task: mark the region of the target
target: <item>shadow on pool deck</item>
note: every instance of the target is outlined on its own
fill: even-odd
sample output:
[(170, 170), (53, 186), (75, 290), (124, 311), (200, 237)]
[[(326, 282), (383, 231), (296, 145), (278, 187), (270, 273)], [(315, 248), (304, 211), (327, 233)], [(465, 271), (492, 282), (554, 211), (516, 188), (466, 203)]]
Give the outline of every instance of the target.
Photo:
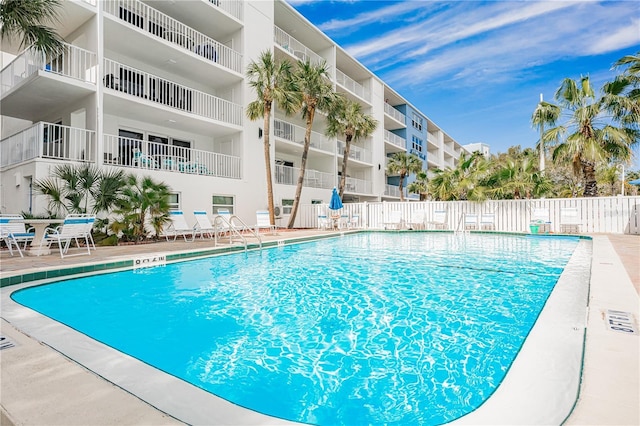
[[(181, 423), (127, 392), (97, 376), (49, 347), (32, 339), (3, 320), (0, 324), (2, 335), (10, 339), (16, 346), (0, 351), (1, 384), (0, 425), (78, 424), (105, 425), (147, 424), (152, 425)], [(632, 312), (638, 320), (640, 284), (640, 236), (622, 235), (594, 235), (594, 252), (592, 264), (590, 307), (583, 375), (579, 401), (566, 424), (571, 425), (599, 424), (634, 425), (640, 424), (639, 391), (640, 339), (638, 335), (630, 336), (617, 334), (605, 329), (597, 311), (604, 309), (625, 309)], [(212, 246), (211, 241), (198, 241), (191, 243), (176, 241), (131, 246), (99, 247), (93, 255), (60, 259), (57, 254), (40, 257), (10, 257), (7, 251), (0, 252), (0, 276), (4, 277), (28, 271), (128, 258), (132, 255), (206, 249)], [(274, 236), (263, 235), (265, 241), (331, 234), (327, 231), (303, 230), (282, 232)]]

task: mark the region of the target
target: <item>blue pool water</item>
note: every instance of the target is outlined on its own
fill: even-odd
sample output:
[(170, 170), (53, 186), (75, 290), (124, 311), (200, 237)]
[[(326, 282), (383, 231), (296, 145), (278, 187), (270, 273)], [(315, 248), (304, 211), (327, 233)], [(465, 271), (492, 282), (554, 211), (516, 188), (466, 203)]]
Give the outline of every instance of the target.
[(577, 244), (579, 239), (514, 236), (417, 233), (366, 233), (266, 250), (215, 257), (135, 271), (121, 272), (76, 279), (26, 289), (13, 294), (14, 300), (117, 349), (239, 405), (285, 419), (321, 425), (400, 424), (439, 424), (455, 419), (477, 408), (500, 384)]

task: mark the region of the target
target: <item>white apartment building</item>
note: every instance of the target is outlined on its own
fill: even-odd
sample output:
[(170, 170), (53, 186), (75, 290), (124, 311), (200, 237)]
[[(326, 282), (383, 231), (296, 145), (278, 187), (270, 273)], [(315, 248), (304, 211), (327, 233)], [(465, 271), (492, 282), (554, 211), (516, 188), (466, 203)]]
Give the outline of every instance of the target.
[(479, 152), (485, 157), (488, 158), (490, 157), (490, 147), (488, 144), (477, 142), (479, 143), (474, 143), (463, 145), (463, 148), (470, 153)]
[[(344, 201), (399, 200), (397, 177), (385, 175), (387, 157), (397, 151), (416, 152), (423, 160), (426, 168), (455, 166), (462, 147), (417, 109), (282, 0), (64, 0), (57, 30), (67, 44), (66, 52), (58, 58), (45, 58), (3, 41), (0, 81), (0, 211), (4, 213), (45, 213), (48, 200), (33, 190), (33, 182), (49, 177), (58, 164), (88, 162), (103, 168), (125, 168), (127, 172), (149, 176), (172, 187), (172, 207), (183, 210), (188, 219), (195, 209), (215, 213), (219, 207), (228, 207), (249, 225), (255, 221), (255, 211), (267, 207), (261, 119), (253, 122), (246, 119), (245, 106), (256, 98), (245, 77), (246, 66), (265, 50), (271, 50), (277, 59), (327, 61), (336, 91), (360, 102), (380, 125), (369, 139), (357, 141), (351, 148)], [(304, 135), (304, 122), (300, 116), (287, 116), (275, 109), (270, 134), (275, 203), (283, 208), (280, 225), (285, 225), (295, 191)], [(337, 186), (344, 142), (324, 136), (325, 118), (319, 113), (315, 119), (302, 197), (303, 204), (328, 202), (333, 187)]]

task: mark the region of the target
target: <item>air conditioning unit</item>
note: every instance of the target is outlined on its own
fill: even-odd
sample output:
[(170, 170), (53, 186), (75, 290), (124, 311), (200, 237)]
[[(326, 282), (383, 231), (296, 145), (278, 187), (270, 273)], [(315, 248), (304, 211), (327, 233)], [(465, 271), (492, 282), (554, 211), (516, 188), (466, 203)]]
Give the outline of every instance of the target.
[(274, 215), (276, 219), (280, 219), (282, 216), (282, 207), (279, 205), (275, 205), (274, 208)]

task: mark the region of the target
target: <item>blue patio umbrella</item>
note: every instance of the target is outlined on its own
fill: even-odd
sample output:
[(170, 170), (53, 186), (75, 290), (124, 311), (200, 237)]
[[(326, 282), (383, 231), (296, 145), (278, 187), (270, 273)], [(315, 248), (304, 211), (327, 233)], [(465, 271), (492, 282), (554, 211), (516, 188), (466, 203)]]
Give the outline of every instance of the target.
[(634, 185), (639, 185), (640, 187), (640, 179), (636, 179), (634, 180), (628, 181), (629, 184)]
[(329, 209), (332, 210), (338, 210), (343, 208), (343, 204), (338, 193), (336, 188), (334, 186), (333, 190), (329, 205)]

